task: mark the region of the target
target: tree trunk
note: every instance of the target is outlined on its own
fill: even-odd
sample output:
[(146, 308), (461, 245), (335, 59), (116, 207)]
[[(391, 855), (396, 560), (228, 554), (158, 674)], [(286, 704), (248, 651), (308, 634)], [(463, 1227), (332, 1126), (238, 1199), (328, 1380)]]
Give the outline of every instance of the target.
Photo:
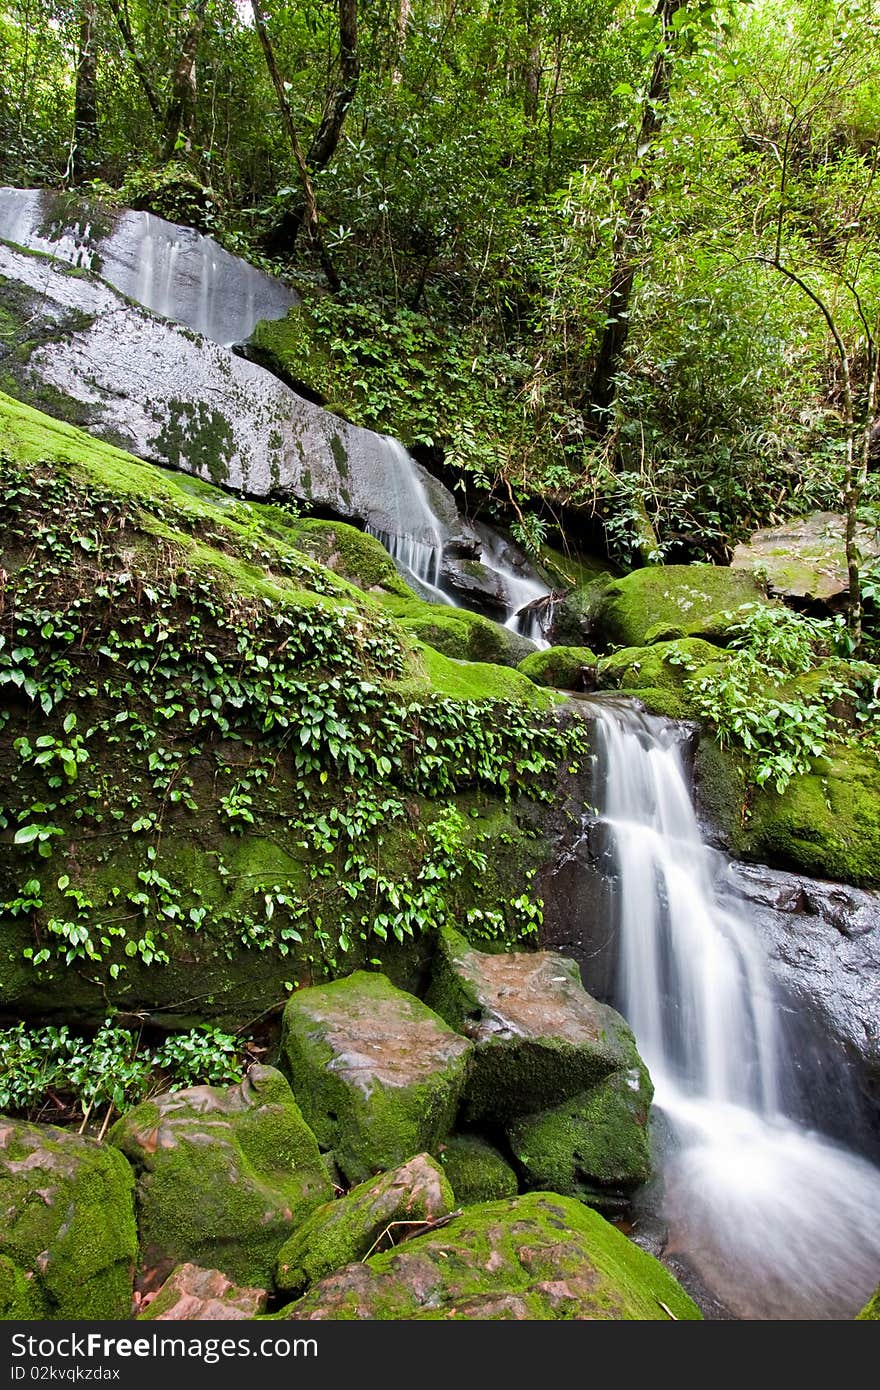
[(172, 75), (171, 94), (166, 113), (163, 159), (167, 164), (174, 156), (182, 136), (187, 152), (191, 147), (193, 122), (197, 92), (196, 71), (196, 55), (206, 21), (207, 0), (198, 0), (190, 11), (189, 25), (184, 36), (180, 54)]
[(163, 119), (161, 105), (153, 87), (145, 66), (138, 52), (137, 47), (128, 17), (118, 0), (107, 0), (130, 58), (139, 82), (154, 116), (158, 122)]
[[(357, 43), (357, 0), (338, 0), (340, 52), (339, 57), (339, 84), (328, 96), (320, 124), (312, 140), (305, 158), (308, 177), (324, 169), (329, 163), (337, 149), (345, 117), (356, 93), (360, 75), (360, 61)], [(292, 251), (308, 213), (307, 198), (287, 211), (267, 239), (267, 249), (274, 254), (288, 254)]]
[(97, 95), (97, 0), (81, 0), (79, 12), (79, 30), (74, 105), (74, 124), (71, 167), (73, 183), (80, 184), (92, 168), (98, 148)]
[(407, 37), (411, 12), (411, 0), (397, 0), (396, 27), (396, 44), (394, 65), (392, 75), (392, 81), (393, 85), (399, 85), (402, 80), (402, 71), (406, 47)]
[(303, 155), (283, 81), (266, 27), (265, 16), (259, 0), (250, 0), (258, 35), (268, 70), (274, 86), (282, 118), (303, 189), (304, 211), (300, 218), (300, 224), (304, 220), (307, 234), (311, 243), (315, 246), (329, 284), (334, 291), (339, 289), (340, 283), (326, 249), (321, 233), (319, 213), (306, 161)]
[(642, 116), (637, 146), (638, 176), (629, 190), (622, 220), (614, 239), (612, 272), (607, 301), (606, 322), (595, 367), (589, 401), (590, 412), (604, 433), (611, 427), (610, 414), (615, 395), (615, 378), (623, 357), (629, 332), (629, 311), (636, 274), (643, 228), (648, 212), (652, 182), (647, 168), (651, 147), (662, 127), (668, 102), (671, 76), (668, 46), (673, 16), (686, 5), (687, 0), (660, 0), (655, 13), (660, 20), (661, 36), (653, 66), (650, 84), (642, 109)]

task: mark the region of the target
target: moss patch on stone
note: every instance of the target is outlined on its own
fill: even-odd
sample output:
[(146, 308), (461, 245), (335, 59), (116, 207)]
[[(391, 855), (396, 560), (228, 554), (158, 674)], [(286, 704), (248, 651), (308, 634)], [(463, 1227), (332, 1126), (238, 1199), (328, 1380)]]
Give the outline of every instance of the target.
[(872, 1297), (857, 1315), (857, 1320), (880, 1320), (880, 1286), (878, 1286)]
[(465, 1206), (516, 1196), (519, 1186), (517, 1176), (510, 1164), (495, 1147), (477, 1135), (453, 1135), (438, 1149), (438, 1158), (451, 1184), (458, 1204)]
[(284, 1319), (554, 1320), (697, 1320), (701, 1314), (671, 1274), (595, 1212), (575, 1200), (551, 1193), (536, 1193), (471, 1207), (439, 1231), (412, 1239), (396, 1250), (374, 1256), (362, 1265), (352, 1265), (314, 1286), (308, 1294), (277, 1315)]
[(595, 1087), (559, 1105), (515, 1122), (507, 1131), (509, 1143), (523, 1171), (525, 1186), (540, 1190), (551, 1190), (576, 1198), (600, 1210), (612, 1212), (625, 1206), (633, 1190), (651, 1176), (647, 1123), (653, 1090), (646, 1068), (640, 1066), (614, 1074)]
[(595, 669), (598, 659), (589, 648), (581, 646), (553, 646), (547, 649), (531, 653), (518, 663), (518, 670), (537, 685), (565, 690), (578, 691), (586, 688), (586, 675)]
[(127, 1318), (130, 1313), (133, 1276), (137, 1247), (133, 1197), (134, 1175), (121, 1153), (65, 1130), (0, 1117), (0, 1260), (0, 1307), (5, 1298), (11, 1316), (69, 1320)]
[(285, 1007), (279, 1064), (289, 1077), (307, 1119), (324, 1148), (332, 1149), (337, 1163), (349, 1181), (363, 1181), (371, 1174), (397, 1166), (418, 1153), (431, 1152), (452, 1128), (467, 1074), (470, 1046), (417, 998), (396, 989), (384, 975), (356, 971), (347, 978), (296, 992)]
[(880, 760), (874, 752), (840, 748), (832, 751), (828, 759), (818, 759), (814, 772), (794, 778), (781, 796), (768, 787), (755, 792), (751, 801), (751, 813), (747, 823), (745, 849), (749, 856), (810, 874), (868, 888), (880, 885)]
[(764, 590), (751, 574), (708, 564), (697, 563), (689, 565), (656, 566), (634, 571), (608, 585), (597, 599), (591, 614), (596, 632), (605, 642), (626, 647), (637, 647), (682, 636), (718, 635), (724, 625), (721, 615), (747, 604), (765, 600)]
[(271, 1067), (254, 1067), (240, 1086), (228, 1088), (201, 1086), (159, 1096), (132, 1109), (110, 1131), (109, 1141), (129, 1159), (138, 1174), (137, 1203), (141, 1250), (138, 1284), (144, 1290), (158, 1289), (176, 1264), (188, 1262), (220, 1270), (236, 1283), (253, 1287), (271, 1287), (276, 1257), (293, 1224), (330, 1197), (331, 1187), (313, 1134), (308, 1127), (284, 1077)]
[(490, 619), (469, 610), (424, 602), (408, 594), (402, 598), (396, 595), (383, 598), (383, 606), (396, 620), (401, 627), (423, 643), (449, 657), (460, 661), (479, 662), (515, 667), (532, 648), (532, 644), (526, 639)]

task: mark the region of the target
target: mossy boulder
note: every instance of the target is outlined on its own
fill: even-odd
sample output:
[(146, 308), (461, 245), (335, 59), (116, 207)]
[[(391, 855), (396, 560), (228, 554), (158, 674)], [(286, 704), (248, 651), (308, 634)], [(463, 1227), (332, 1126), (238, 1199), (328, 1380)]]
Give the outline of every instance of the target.
[(698, 1320), (701, 1313), (667, 1270), (594, 1211), (571, 1199), (551, 1193), (537, 1193), (473, 1206), (439, 1230), (413, 1238), (396, 1249), (349, 1266), (316, 1284), (305, 1296), (282, 1311), (278, 1317), (293, 1320), (667, 1320)]
[(122, 1155), (112, 1148), (62, 1129), (0, 1117), (0, 1317), (81, 1320), (125, 1319), (130, 1315), (137, 1244), (133, 1199), (134, 1175)]
[(533, 652), (518, 663), (518, 670), (538, 685), (567, 690), (578, 691), (588, 689), (599, 658), (588, 648), (580, 646), (567, 647), (554, 646), (547, 649)]
[(438, 1150), (438, 1157), (451, 1184), (458, 1204), (464, 1206), (515, 1196), (519, 1189), (518, 1177), (510, 1164), (495, 1147), (477, 1135), (456, 1135), (449, 1138)]
[[(821, 603), (832, 611), (840, 611), (846, 606), (849, 582), (845, 550), (845, 516), (838, 513), (819, 512), (754, 532), (748, 542), (737, 544), (732, 557), (732, 568), (759, 576), (772, 592), (803, 607), (805, 603)], [(861, 525), (857, 527), (856, 542), (864, 562), (880, 557), (880, 545), (875, 526)]]
[(874, 1293), (867, 1303), (857, 1315), (857, 1320), (880, 1320), (880, 1285)]
[(455, 660), (491, 663), (515, 668), (534, 648), (533, 643), (519, 634), (484, 616), (466, 609), (425, 602), (412, 596), (402, 597), (392, 594), (382, 596), (383, 606), (397, 621), (402, 628), (423, 643)]
[(265, 1289), (239, 1287), (232, 1283), (221, 1270), (205, 1269), (191, 1263), (176, 1266), (158, 1293), (138, 1315), (138, 1320), (194, 1320), (219, 1321), (252, 1319), (265, 1311), (269, 1295)]
[(749, 857), (800, 870), (814, 877), (828, 878), (863, 887), (880, 886), (880, 759), (871, 750), (837, 749), (827, 758), (818, 759), (813, 772), (793, 778), (781, 796), (768, 786), (753, 794), (744, 847)]
[(278, 1251), (297, 1223), (330, 1196), (332, 1189), (314, 1136), (306, 1124), (283, 1075), (272, 1067), (256, 1066), (240, 1085), (228, 1088), (204, 1086), (163, 1094), (132, 1109), (111, 1129), (109, 1140), (129, 1159), (137, 1174), (137, 1205), (141, 1247), (138, 1287), (144, 1292), (159, 1288), (176, 1264), (188, 1262), (219, 1269), (238, 1284), (270, 1288)]
[(626, 1205), (634, 1189), (649, 1178), (651, 1171), (647, 1126), (653, 1088), (644, 1065), (614, 1074), (600, 1084), (560, 1105), (517, 1121), (507, 1129), (507, 1137), (524, 1174), (525, 1186), (540, 1190), (551, 1190), (579, 1199), (603, 1211), (612, 1212)]
[(634, 571), (608, 585), (597, 598), (591, 613), (594, 629), (603, 642), (628, 647), (637, 647), (684, 636), (721, 635), (725, 627), (724, 614), (751, 603), (765, 601), (764, 590), (752, 574), (709, 564), (696, 563), (689, 565), (656, 566)]
[(345, 1197), (322, 1206), (312, 1213), (280, 1250), (277, 1263), (276, 1286), (282, 1292), (298, 1293), (328, 1274), (370, 1254), (389, 1230), (395, 1227), (393, 1244), (420, 1223), (430, 1224), (454, 1211), (455, 1198), (447, 1177), (437, 1162), (425, 1154), (419, 1154), (400, 1167), (371, 1179), (352, 1189)]
[(598, 1083), (612, 1072), (641, 1066), (631, 1031), (617, 1011), (593, 999), (582, 987), (577, 963), (551, 952), (489, 954), (474, 949), (459, 933), (445, 927), (440, 934), (427, 1000), (439, 1014), (473, 1041), (473, 1056), (463, 1102), (463, 1118), (468, 1122), (502, 1122), (543, 1109), (549, 1100), (559, 1102)]
[(349, 1182), (362, 1182), (376, 1172), (396, 1167), (418, 1153), (431, 1152), (452, 1127), (467, 1076), (471, 1045), (417, 998), (395, 988), (384, 975), (360, 971), (329, 984), (299, 990), (289, 1001), (284, 1012), (279, 1064), (288, 1074), (307, 1118), (324, 1149), (332, 1149), (337, 1163)]
[(683, 687), (689, 679), (698, 679), (730, 659), (728, 652), (701, 638), (692, 637), (654, 643), (650, 645), (623, 648), (600, 660), (597, 669), (597, 684), (601, 690), (617, 690), (637, 698), (654, 713), (675, 719), (691, 718), (694, 711)]

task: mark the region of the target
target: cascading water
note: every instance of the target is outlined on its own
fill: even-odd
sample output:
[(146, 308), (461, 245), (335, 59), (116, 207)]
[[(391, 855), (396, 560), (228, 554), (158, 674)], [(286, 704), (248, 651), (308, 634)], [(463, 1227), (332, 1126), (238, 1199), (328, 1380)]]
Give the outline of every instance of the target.
[(600, 816), (610, 836), (615, 863), (619, 944), (619, 1006), (632, 1026), (655, 1085), (655, 1101), (672, 1127), (672, 1145), (663, 1162), (663, 1217), (668, 1230), (667, 1253), (691, 1266), (731, 1315), (750, 1318), (849, 1318), (862, 1306), (880, 1279), (880, 1170), (795, 1120), (787, 1091), (786, 1041), (763, 952), (744, 914), (723, 905), (713, 886), (712, 855), (702, 843), (684, 772), (678, 727), (618, 702), (595, 700)]
[(550, 644), (545, 635), (540, 616), (531, 605), (537, 600), (547, 598), (552, 590), (533, 571), (529, 576), (515, 569), (508, 559), (509, 548), (500, 536), (485, 525), (478, 525), (477, 530), (483, 542), (483, 563), (502, 577), (510, 612), (504, 622), (504, 626), (530, 639), (540, 649), (547, 649)]
[(399, 441), (386, 435), (383, 440), (385, 455), (384, 461), (385, 488), (391, 500), (386, 510), (395, 518), (394, 530), (386, 531), (367, 526), (367, 530), (384, 545), (406, 577), (415, 581), (415, 587), (432, 601), (452, 605), (453, 601), (439, 586), (444, 539), (443, 529), (430, 504), (425, 487), (414, 461)]

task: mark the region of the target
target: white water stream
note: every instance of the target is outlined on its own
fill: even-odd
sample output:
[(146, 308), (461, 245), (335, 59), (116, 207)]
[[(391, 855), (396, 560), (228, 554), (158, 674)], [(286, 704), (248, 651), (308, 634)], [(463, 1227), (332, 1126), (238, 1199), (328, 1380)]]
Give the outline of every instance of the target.
[(600, 814), (611, 835), (618, 879), (619, 1006), (631, 1025), (655, 1086), (655, 1101), (672, 1126), (676, 1146), (664, 1162), (663, 1216), (669, 1230), (667, 1253), (687, 1262), (734, 1317), (769, 1319), (853, 1318), (880, 1280), (880, 1169), (786, 1115), (785, 1041), (763, 952), (745, 914), (721, 905), (713, 887), (710, 854), (702, 843), (681, 758), (680, 734), (674, 724), (642, 715), (632, 707), (596, 701)]

